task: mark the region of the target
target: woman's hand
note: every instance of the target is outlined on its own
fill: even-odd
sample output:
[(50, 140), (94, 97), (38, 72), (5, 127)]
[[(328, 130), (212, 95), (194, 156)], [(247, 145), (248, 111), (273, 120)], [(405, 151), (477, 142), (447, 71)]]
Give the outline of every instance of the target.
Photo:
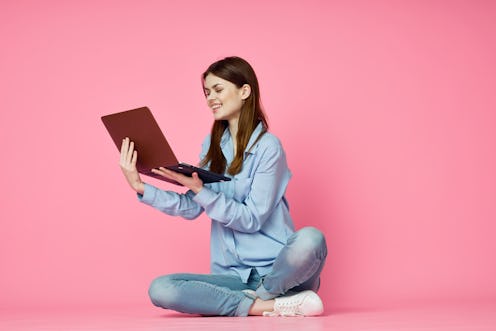
[(137, 159), (137, 152), (134, 148), (134, 142), (130, 141), (127, 137), (123, 141), (121, 146), (120, 161), (120, 166), (123, 173), (126, 178), (132, 189), (141, 194), (145, 193), (144, 192), (144, 184), (141, 179), (136, 167)]
[(163, 167), (156, 169), (152, 169), (152, 172), (173, 180), (187, 187), (191, 190), (196, 194), (200, 192), (203, 187), (203, 183), (196, 172), (193, 173), (191, 178), (180, 173), (169, 170)]

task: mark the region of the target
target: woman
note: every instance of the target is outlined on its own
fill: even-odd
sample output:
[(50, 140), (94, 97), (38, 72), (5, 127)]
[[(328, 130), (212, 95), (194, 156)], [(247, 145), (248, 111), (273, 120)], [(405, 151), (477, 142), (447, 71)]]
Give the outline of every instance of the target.
[(195, 172), (191, 178), (164, 168), (154, 169), (155, 173), (176, 181), (190, 189), (184, 194), (161, 190), (143, 182), (136, 169), (137, 153), (128, 138), (124, 139), (121, 149), (120, 166), (128, 182), (137, 193), (140, 201), (168, 214), (194, 219), (204, 212), (212, 219), (211, 230), (211, 275), (175, 274), (159, 277), (152, 282), (149, 292), (152, 302), (157, 306), (182, 312), (206, 315), (238, 316), (257, 315), (273, 316), (318, 315), (323, 312), (323, 303), (315, 292), (319, 289), (320, 275), (327, 253), (325, 239), (319, 230), (308, 227), (295, 232), (288, 205), (284, 195), (291, 175), (286, 163), (285, 153), (278, 139), (267, 131), (268, 125), (261, 107), (258, 80), (251, 66), (244, 60), (238, 57), (228, 57), (212, 64), (203, 74), (204, 93), (215, 120), (210, 134), (203, 143), (201, 157), (201, 166), (211, 171), (231, 177), (232, 181), (204, 184)]

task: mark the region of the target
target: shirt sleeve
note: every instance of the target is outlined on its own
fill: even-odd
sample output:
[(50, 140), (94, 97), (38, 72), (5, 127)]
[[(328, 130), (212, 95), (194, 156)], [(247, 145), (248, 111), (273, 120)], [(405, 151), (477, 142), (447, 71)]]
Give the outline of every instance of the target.
[(213, 220), (221, 223), (225, 226), (237, 231), (251, 233), (259, 231), (263, 225), (265, 221), (269, 218), (277, 204), (281, 203), (291, 176), (290, 172), (287, 166), (285, 154), (280, 143), (273, 143), (263, 150), (259, 163), (256, 168), (250, 190), (245, 200), (240, 202), (232, 198), (228, 198), (223, 192), (215, 192), (205, 186), (193, 199), (196, 202), (203, 208), (208, 216)]
[(197, 202), (193, 201), (194, 192), (190, 190), (183, 194), (170, 191), (165, 191), (145, 183), (144, 195), (138, 194), (138, 200), (159, 210), (171, 216), (180, 216), (186, 219), (196, 219), (203, 211), (203, 209)]

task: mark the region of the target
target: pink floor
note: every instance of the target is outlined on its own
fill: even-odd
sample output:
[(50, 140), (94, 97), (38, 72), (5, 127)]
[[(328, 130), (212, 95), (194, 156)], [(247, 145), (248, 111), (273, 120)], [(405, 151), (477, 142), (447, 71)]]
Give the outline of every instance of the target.
[(297, 330), (311, 331), (330, 330), (366, 330), (370, 331), (381, 330), (434, 330), (438, 331), (453, 330), (459, 331), (496, 330), (496, 304), (480, 304), (468, 306), (464, 305), (423, 308), (397, 309), (370, 311), (340, 311), (330, 312), (320, 317), (279, 318), (257, 317), (240, 318), (204, 317), (196, 317), (148, 307), (119, 309), (83, 310), (21, 311), (0, 311), (0, 330), (144, 330), (234, 330), (238, 331), (251, 330), (282, 330), (286, 331)]

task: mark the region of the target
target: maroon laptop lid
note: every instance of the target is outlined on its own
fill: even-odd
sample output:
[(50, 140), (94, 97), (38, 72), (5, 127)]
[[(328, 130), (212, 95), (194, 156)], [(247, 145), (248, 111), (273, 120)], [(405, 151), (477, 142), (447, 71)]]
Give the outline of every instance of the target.
[(178, 161), (171, 148), (159, 127), (150, 110), (146, 107), (135, 109), (108, 115), (101, 117), (104, 124), (111, 136), (116, 146), (120, 150), (124, 138), (128, 137), (134, 142), (138, 155), (137, 168), (139, 172), (147, 174), (154, 168), (177, 165)]

